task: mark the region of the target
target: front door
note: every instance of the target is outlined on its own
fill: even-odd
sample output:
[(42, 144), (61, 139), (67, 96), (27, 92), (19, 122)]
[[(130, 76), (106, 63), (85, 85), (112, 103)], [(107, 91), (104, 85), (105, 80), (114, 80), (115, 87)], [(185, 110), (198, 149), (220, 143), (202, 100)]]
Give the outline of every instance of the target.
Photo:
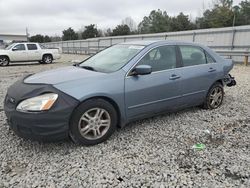
[(18, 44), (14, 46), (10, 52), (10, 60), (13, 61), (27, 61), (28, 59), (28, 57), (26, 49), (24, 44)]
[(180, 89), (180, 83), (181, 79), (179, 69), (176, 69), (177, 65), (176, 46), (161, 46), (156, 48), (155, 48), (148, 53), (141, 59), (137, 65), (150, 65), (152, 68), (152, 73), (147, 75), (129, 76), (129, 73), (125, 80), (125, 100), (127, 116), (129, 120), (134, 119), (140, 117), (152, 115), (159, 112), (167, 110), (172, 110), (176, 108), (180, 105), (179, 101), (181, 96)]

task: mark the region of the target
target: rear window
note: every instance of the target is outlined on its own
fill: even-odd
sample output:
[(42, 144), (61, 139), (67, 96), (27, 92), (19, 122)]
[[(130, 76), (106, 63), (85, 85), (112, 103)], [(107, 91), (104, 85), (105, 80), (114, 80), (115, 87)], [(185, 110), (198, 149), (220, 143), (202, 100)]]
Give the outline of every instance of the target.
[(27, 44), (28, 51), (29, 50), (37, 50), (37, 48), (36, 44)]
[(183, 66), (191, 66), (205, 64), (207, 63), (205, 54), (203, 50), (201, 48), (192, 46), (180, 46), (181, 55), (182, 55)]

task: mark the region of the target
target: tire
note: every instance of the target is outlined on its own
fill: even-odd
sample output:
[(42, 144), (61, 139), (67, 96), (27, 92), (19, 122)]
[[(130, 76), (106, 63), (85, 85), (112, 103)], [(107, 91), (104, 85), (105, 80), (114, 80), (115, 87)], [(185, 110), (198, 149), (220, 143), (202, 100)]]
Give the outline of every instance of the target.
[(69, 134), (72, 140), (76, 143), (82, 145), (93, 145), (98, 144), (106, 140), (112, 135), (115, 130), (117, 126), (117, 113), (113, 105), (106, 101), (102, 99), (91, 99), (83, 103), (75, 109), (72, 115), (70, 122), (70, 127)]
[(51, 64), (53, 62), (53, 58), (52, 55), (44, 55), (42, 60), (43, 62), (43, 63), (47, 64)]
[(0, 56), (0, 66), (8, 66), (10, 61), (9, 62), (9, 58), (6, 56)]
[(215, 109), (221, 106), (223, 102), (224, 96), (224, 90), (222, 84), (218, 82), (214, 83), (216, 84), (213, 84), (209, 90), (204, 103), (203, 108), (213, 110), (211, 109)]

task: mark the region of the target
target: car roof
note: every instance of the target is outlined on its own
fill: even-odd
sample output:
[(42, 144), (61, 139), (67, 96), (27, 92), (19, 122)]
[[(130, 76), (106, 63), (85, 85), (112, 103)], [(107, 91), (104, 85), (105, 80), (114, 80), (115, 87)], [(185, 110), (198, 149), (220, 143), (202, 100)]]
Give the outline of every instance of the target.
[(189, 45), (200, 46), (200, 44), (189, 42), (180, 41), (168, 40), (142, 40), (140, 41), (133, 41), (121, 43), (121, 44), (132, 45), (140, 45), (144, 46), (155, 45), (166, 44), (170, 44), (177, 45), (175, 44), (184, 45)]

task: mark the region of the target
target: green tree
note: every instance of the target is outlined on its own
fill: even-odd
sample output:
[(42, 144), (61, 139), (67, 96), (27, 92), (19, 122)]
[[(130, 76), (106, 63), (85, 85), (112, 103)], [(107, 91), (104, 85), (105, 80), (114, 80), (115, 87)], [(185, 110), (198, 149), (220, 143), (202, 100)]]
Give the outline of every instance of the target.
[(45, 35), (44, 38), (44, 42), (51, 42), (51, 38), (47, 35)]
[(114, 30), (113, 28), (112, 34), (113, 36), (128, 35), (131, 33), (130, 28), (129, 29), (128, 25), (118, 25)]
[(44, 36), (40, 34), (36, 34), (38, 35), (31, 36), (29, 39), (30, 43), (31, 42), (43, 43), (44, 41)]
[(99, 34), (97, 29), (95, 25), (94, 24), (90, 24), (92, 25), (85, 26), (85, 29), (82, 34), (82, 38), (84, 39), (98, 37), (99, 35), (97, 34)]
[(138, 26), (140, 34), (141, 33), (153, 33), (166, 32), (171, 30), (171, 20), (169, 16), (167, 15), (166, 11), (162, 11), (160, 9), (151, 11), (150, 16), (145, 16), (142, 21)]
[(199, 18), (197, 18), (196, 23), (198, 28), (215, 28), (233, 26), (234, 14), (232, 6), (233, 1), (231, 0), (219, 0), (210, 11), (208, 8), (203, 14), (203, 17)]
[(196, 29), (196, 25), (190, 21), (188, 16), (183, 14), (182, 12), (176, 17), (172, 17), (171, 19), (170, 30), (173, 31), (180, 31), (189, 30)]
[(237, 9), (236, 14), (237, 16), (238, 14), (238, 18), (236, 15), (236, 22), (237, 25), (249, 25), (250, 23), (250, 0), (244, 0), (246, 1), (241, 1), (240, 5), (239, 3), (239, 8), (234, 7), (234, 9)]
[(69, 28), (63, 31), (62, 41), (63, 39), (63, 41), (70, 40), (77, 40), (78, 38), (78, 36), (76, 32), (70, 27)]

